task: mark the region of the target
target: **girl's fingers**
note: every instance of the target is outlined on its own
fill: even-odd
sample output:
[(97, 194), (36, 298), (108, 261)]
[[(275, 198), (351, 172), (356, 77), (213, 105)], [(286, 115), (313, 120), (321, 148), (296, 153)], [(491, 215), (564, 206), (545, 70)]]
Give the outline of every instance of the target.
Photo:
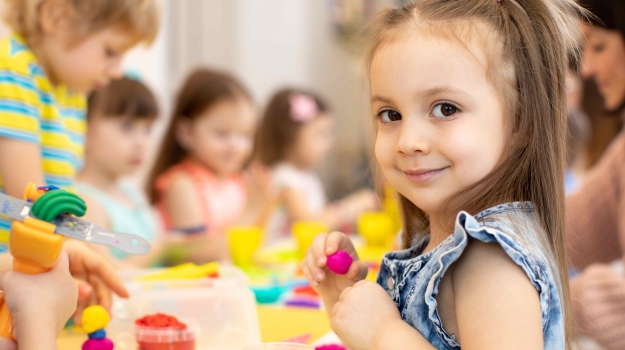
[(308, 267), (308, 265), (306, 261), (303, 261), (301, 265), (302, 271), (307, 280), (309, 284), (313, 286), (313, 287), (316, 286), (317, 282), (313, 279)]
[(308, 264), (308, 268), (310, 273), (313, 280), (317, 282), (321, 282), (325, 278), (325, 274), (323, 270), (319, 266), (319, 261), (317, 257), (312, 253), (313, 249), (314, 248), (310, 247), (306, 259)]
[(325, 246), (325, 256), (333, 254), (339, 250), (344, 250), (353, 255), (354, 249), (351, 241), (344, 233), (335, 231), (329, 234)]
[(368, 268), (364, 262), (360, 261), (354, 261), (351, 265), (347, 273), (347, 276), (352, 279), (357, 281), (362, 280), (366, 278), (368, 273)]
[(326, 250), (327, 244), (326, 239), (327, 241), (328, 235), (326, 234), (321, 234), (314, 237), (312, 245), (312, 255), (314, 259), (315, 265), (320, 268), (325, 266), (326, 262), (326, 255), (327, 257)]

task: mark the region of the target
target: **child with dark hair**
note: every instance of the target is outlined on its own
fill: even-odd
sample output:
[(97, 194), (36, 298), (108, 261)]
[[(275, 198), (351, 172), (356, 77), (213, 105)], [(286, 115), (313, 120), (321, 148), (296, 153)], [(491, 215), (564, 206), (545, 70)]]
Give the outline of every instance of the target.
[(319, 97), (310, 92), (294, 89), (283, 89), (273, 96), (264, 114), (257, 137), (256, 146), (257, 157), (260, 162), (273, 168), (273, 188), (283, 194), (283, 206), (277, 209), (271, 219), (267, 231), (269, 244), (275, 239), (289, 235), (291, 224), (296, 221), (322, 221), (331, 229), (336, 229), (353, 221), (362, 211), (373, 210), (376, 206), (376, 198), (371, 190), (363, 190), (331, 205), (327, 203), (324, 186), (314, 169), (326, 158), (333, 141), (333, 121), (327, 104)]
[[(157, 103), (151, 91), (139, 81), (127, 78), (111, 81), (108, 86), (93, 93), (88, 100), (86, 147), (85, 165), (77, 177), (76, 189), (88, 204), (87, 220), (112, 231), (129, 233), (139, 235), (152, 243), (156, 242), (157, 227), (151, 209), (143, 193), (121, 179), (135, 173), (144, 162), (149, 144), (150, 129), (158, 114)], [(121, 259), (126, 263), (140, 266), (150, 264), (160, 249), (154, 245), (151, 253), (145, 256), (126, 257), (121, 251), (92, 245), (92, 247), (115, 261)]]

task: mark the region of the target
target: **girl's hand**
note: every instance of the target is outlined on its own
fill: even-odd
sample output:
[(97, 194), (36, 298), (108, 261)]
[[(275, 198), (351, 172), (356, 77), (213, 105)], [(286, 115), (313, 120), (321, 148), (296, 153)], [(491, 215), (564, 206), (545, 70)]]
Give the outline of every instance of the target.
[(375, 348), (375, 344), (379, 342), (379, 337), (383, 337), (385, 333), (385, 327), (398, 322), (403, 322), (396, 305), (384, 289), (374, 282), (364, 280), (358, 282), (351, 287), (345, 288), (340, 295), (339, 300), (332, 308), (330, 321), (332, 329), (350, 349), (357, 350)]
[[(320, 295), (323, 299), (327, 309), (330, 310), (339, 297), (340, 293), (346, 288), (353, 286), (357, 282), (365, 278), (368, 271), (367, 266), (359, 259), (352, 242), (344, 233), (338, 232), (333, 232), (329, 234), (322, 234), (315, 237), (301, 266), (304, 273), (310, 284)], [(328, 270), (326, 266), (327, 256), (333, 254), (339, 250), (345, 251), (354, 259), (345, 275), (338, 275)]]
[(58, 262), (49, 272), (32, 275), (22, 273), (11, 270), (0, 270), (0, 287), (5, 293), (5, 301), (13, 316), (14, 328), (14, 337), (18, 343), (20, 349), (48, 349), (48, 345), (53, 346), (56, 338), (76, 308), (78, 291), (69, 271), (68, 257), (65, 252), (61, 252)]

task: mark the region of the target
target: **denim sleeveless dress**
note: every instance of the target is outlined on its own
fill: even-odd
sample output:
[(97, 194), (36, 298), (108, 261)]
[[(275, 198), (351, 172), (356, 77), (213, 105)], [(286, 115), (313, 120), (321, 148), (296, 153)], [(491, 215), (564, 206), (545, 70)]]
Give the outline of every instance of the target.
[(449, 266), (459, 258), (469, 241), (474, 239), (485, 242), (497, 242), (514, 262), (522, 268), (539, 293), (542, 313), (542, 323), (545, 349), (565, 349), (564, 322), (562, 312), (561, 299), (558, 288), (559, 280), (555, 267), (555, 261), (543, 250), (538, 242), (538, 231), (534, 229), (535, 217), (531, 203), (514, 202), (500, 205), (487, 209), (474, 217), (465, 212), (460, 212), (456, 219), (454, 233), (431, 251), (421, 255), (430, 237), (424, 237), (409, 249), (385, 254), (377, 281), (388, 293), (398, 306), (402, 319), (418, 331), (437, 349), (461, 349), (454, 336), (445, 332), (438, 312), (436, 299), (439, 284)]

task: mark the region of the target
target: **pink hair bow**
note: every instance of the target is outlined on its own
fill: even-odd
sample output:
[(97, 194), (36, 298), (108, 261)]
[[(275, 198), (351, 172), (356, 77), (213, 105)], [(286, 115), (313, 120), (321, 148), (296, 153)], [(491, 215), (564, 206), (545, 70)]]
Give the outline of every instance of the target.
[(289, 97), (289, 104), (290, 108), (289, 113), (291, 119), (296, 122), (305, 122), (309, 121), (313, 119), (317, 116), (318, 112), (318, 107), (315, 101), (311, 96), (303, 94), (295, 94)]

